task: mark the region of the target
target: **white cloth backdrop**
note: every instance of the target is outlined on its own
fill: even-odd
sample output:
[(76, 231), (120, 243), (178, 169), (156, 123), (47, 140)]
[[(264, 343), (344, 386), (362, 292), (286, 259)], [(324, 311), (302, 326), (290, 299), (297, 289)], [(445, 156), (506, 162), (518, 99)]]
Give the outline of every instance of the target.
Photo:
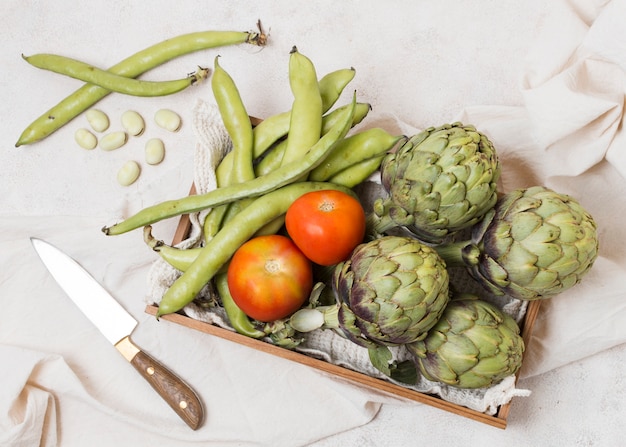
[[(623, 124), (626, 52), (622, 29), (626, 14), (626, 0), (479, 1), (469, 4), (459, 1), (250, 2), (151, 2), (149, 6), (116, 1), (88, 3), (69, 1), (62, 4), (12, 0), (3, 4), (5, 25), (0, 31), (3, 68), (0, 77), (0, 189), (0, 375), (0, 446), (162, 445), (271, 446), (338, 445), (343, 438), (363, 444), (369, 435), (390, 446), (419, 435), (431, 444), (461, 437), (493, 446), (512, 441), (514, 445), (618, 445), (623, 400), (624, 388), (613, 356), (626, 340), (624, 199), (626, 170)], [(259, 17), (270, 31), (270, 45), (263, 50), (240, 46), (184, 57), (146, 75), (146, 79), (174, 79), (221, 54), (222, 64), (234, 77), (251, 114), (262, 117), (288, 109), (291, 101), (286, 74), (288, 49), (295, 45), (315, 62), (320, 74), (353, 65), (358, 73), (351, 87), (374, 107), (366, 125), (382, 125), (390, 131), (431, 126), (458, 120), (473, 124), (490, 136), (502, 156), (504, 190), (540, 183), (578, 198), (598, 221), (601, 249), (597, 264), (581, 285), (543, 304), (522, 373), (525, 382), (544, 392), (549, 381), (562, 376), (587, 400), (600, 399), (614, 410), (584, 416), (600, 427), (577, 425), (578, 403), (558, 407), (559, 395), (546, 396), (545, 408), (535, 408), (565, 425), (525, 427), (518, 413), (504, 433), (421, 404), (398, 402), (298, 365), (147, 316), (144, 312), (145, 276), (154, 257), (137, 233), (105, 238), (99, 228), (150, 204), (187, 194), (193, 173), (192, 158), (195, 142), (190, 119), (196, 99), (212, 100), (208, 83), (167, 98), (147, 99), (110, 95), (97, 105), (111, 116), (113, 129), (123, 111), (134, 107), (148, 119), (160, 107), (171, 107), (183, 115), (184, 128), (174, 136), (149, 126), (144, 136), (113, 153), (78, 149), (72, 133), (86, 122), (81, 117), (39, 144), (14, 149), (18, 135), (29, 122), (81, 84), (28, 66), (19, 54), (60, 53), (105, 67), (164, 38), (201, 29), (252, 29)], [(29, 242), (29, 236), (45, 237), (78, 259), (140, 321), (133, 339), (197, 388), (207, 409), (207, 421), (197, 433), (189, 430), (73, 306), (40, 263)], [(139, 182), (125, 189), (115, 183), (115, 171), (128, 157), (140, 159), (143, 141), (153, 135), (165, 138), (167, 159), (157, 167), (144, 166)], [(393, 410), (411, 409), (410, 426), (394, 424)], [(171, 238), (176, 221), (155, 226), (157, 237)], [(579, 363), (590, 357), (597, 359), (601, 374), (591, 374)], [(322, 438), (351, 429), (354, 436)]]

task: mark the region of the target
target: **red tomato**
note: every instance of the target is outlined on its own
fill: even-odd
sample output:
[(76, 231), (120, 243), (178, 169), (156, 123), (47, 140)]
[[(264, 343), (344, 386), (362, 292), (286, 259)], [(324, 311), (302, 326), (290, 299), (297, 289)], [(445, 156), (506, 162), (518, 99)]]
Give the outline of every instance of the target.
[(289, 238), (279, 235), (268, 235), (253, 238), (242, 245), (235, 253), (230, 262), (227, 273), (227, 280), (230, 292), (235, 302), (246, 315), (259, 321), (268, 322), (287, 317), (300, 308), (309, 297), (313, 283), (312, 264)]
[(362, 206), (358, 200), (346, 193), (335, 190), (322, 190), (308, 193), (295, 200), (286, 213), (286, 228), (289, 235), (304, 254), (315, 263), (325, 266), (336, 264), (347, 259), (355, 247), (363, 241), (366, 227), (366, 217)]

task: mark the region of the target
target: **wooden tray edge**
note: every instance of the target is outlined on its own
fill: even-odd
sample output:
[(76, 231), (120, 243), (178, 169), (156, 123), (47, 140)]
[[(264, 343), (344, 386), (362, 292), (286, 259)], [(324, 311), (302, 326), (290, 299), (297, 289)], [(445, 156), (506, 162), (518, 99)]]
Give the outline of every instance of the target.
[[(329, 374), (361, 385), (366, 387), (395, 397), (399, 397), (422, 403), (459, 415), (502, 429), (506, 428), (506, 420), (498, 416), (492, 416), (455, 404), (446, 401), (440, 398), (416, 391), (339, 366), (252, 338), (189, 317), (181, 314), (176, 313), (159, 317), (163, 319), (211, 335), (273, 355), (308, 366)], [(156, 315), (157, 305), (147, 305), (145, 311), (151, 315)]]

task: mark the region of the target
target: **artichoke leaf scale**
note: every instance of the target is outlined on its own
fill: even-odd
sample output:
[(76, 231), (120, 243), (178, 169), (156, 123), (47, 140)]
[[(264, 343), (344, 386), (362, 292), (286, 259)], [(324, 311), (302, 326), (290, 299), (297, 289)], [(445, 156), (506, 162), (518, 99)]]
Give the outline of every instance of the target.
[(485, 382), (484, 386), (490, 385), (494, 382), (498, 381), (511, 374), (508, 362), (508, 356), (503, 351), (501, 353), (486, 357), (480, 359), (478, 363), (472, 368), (472, 373), (482, 377)]
[(447, 365), (443, 359), (437, 354), (431, 353), (429, 352), (424, 358), (420, 358), (418, 365), (422, 374), (428, 379), (432, 381), (440, 381), (444, 383), (455, 385), (458, 381), (458, 376), (456, 372)]
[(436, 353), (438, 357), (444, 361), (447, 366), (458, 375), (460, 375), (477, 365), (479, 361), (480, 350), (469, 338), (463, 335), (459, 335), (451, 332), (447, 336), (447, 343), (440, 346)]
[(502, 336), (498, 328), (499, 324), (493, 325), (489, 325), (477, 324), (474, 328), (470, 329), (464, 333), (475, 345), (480, 347), (481, 357), (487, 356), (488, 357), (496, 355), (500, 350), (499, 346), (502, 341)]
[[(488, 256), (483, 256), (477, 266), (478, 274), (476, 279), (481, 282), (481, 277), (489, 283), (493, 283), (497, 287), (506, 288), (510, 283), (509, 276), (506, 269), (495, 260)], [(498, 295), (502, 295), (503, 293), (499, 291)], [(471, 272), (475, 272), (473, 269)]]
[(466, 202), (466, 188), (464, 183), (457, 181), (451, 174), (450, 177), (446, 182), (438, 182), (434, 185), (434, 189), (440, 193), (441, 197), (441, 206), (444, 207), (456, 204), (457, 202)]
[(516, 216), (523, 213), (528, 212), (532, 212), (538, 208), (541, 204), (541, 200), (531, 196), (526, 195), (522, 195), (520, 198), (512, 203), (511, 206), (506, 209), (506, 214), (503, 216), (510, 216), (508, 215)]
[(486, 233), (481, 248), (482, 252), (491, 257), (498, 259), (502, 256), (510, 251), (515, 242), (510, 233), (510, 227), (507, 223), (499, 226), (492, 231)]
[(535, 265), (537, 261), (537, 256), (527, 250), (520, 244), (513, 244), (508, 252), (499, 259), (499, 264), (502, 265), (507, 273), (509, 281), (525, 286), (531, 284), (535, 279), (541, 270)]
[(477, 207), (481, 212), (485, 212), (493, 207), (497, 200), (496, 185), (488, 182), (483, 182), (466, 188), (467, 192), (466, 193), (465, 199)]
[(520, 241), (525, 239), (542, 227), (544, 221), (542, 217), (535, 213), (531, 212), (522, 212), (512, 216), (508, 225), (512, 236), (515, 240)]
[(543, 269), (538, 271), (537, 275), (528, 283), (523, 283), (527, 288), (535, 291), (540, 295), (547, 296), (553, 293), (546, 293), (552, 290), (560, 290), (562, 286), (559, 276), (557, 271)]

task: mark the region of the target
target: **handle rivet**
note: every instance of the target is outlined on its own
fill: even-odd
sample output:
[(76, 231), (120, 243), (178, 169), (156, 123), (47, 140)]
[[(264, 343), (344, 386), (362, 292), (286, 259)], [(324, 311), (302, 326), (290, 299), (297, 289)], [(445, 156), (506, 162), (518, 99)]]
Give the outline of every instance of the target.
[(179, 403), (179, 407), (182, 409), (186, 409), (188, 405), (186, 401), (180, 401)]
[(146, 371), (149, 375), (153, 375), (155, 372), (155, 371), (154, 367), (151, 367), (151, 366), (147, 368)]

